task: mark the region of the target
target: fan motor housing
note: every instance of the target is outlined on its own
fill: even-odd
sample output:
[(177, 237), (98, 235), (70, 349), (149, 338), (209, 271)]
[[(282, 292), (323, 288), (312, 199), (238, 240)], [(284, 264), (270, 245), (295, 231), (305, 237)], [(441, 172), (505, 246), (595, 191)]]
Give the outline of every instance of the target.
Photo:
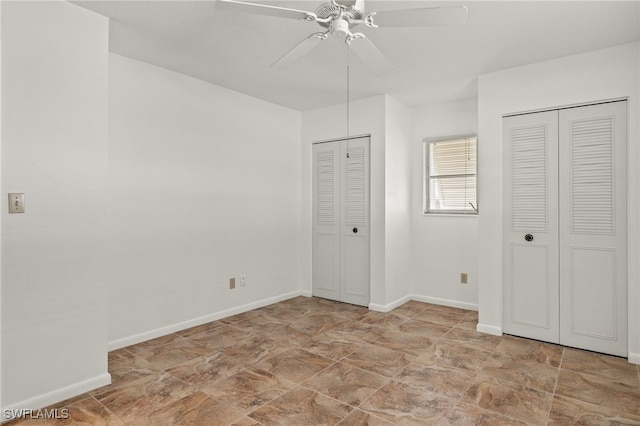
[[(321, 5), (316, 9), (315, 14), (318, 18), (323, 19), (331, 18), (332, 17), (336, 18), (340, 16), (340, 7), (330, 2), (331, 3), (325, 3)], [(349, 19), (356, 20), (360, 20), (363, 18), (364, 10), (358, 1), (355, 4), (349, 7), (343, 12), (343, 16), (345, 16)], [(320, 24), (326, 27), (331, 27), (328, 23), (324, 24)]]

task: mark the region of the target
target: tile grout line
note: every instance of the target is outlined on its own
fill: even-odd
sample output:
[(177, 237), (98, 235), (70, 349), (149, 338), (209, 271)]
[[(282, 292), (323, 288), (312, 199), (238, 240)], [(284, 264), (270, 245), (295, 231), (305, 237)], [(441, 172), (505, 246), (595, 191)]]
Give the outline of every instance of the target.
[[(389, 381), (381, 386), (364, 400), (360, 404), (360, 406), (375, 395), (379, 391), (385, 386), (389, 385), (392, 382), (403, 384), (403, 382), (395, 379), (408, 368), (408, 366), (412, 364), (416, 364), (425, 367), (430, 367), (430, 365), (423, 364), (414, 361), (419, 356), (414, 356), (412, 360), (395, 374), (389, 378)], [(449, 414), (457, 405), (464, 394), (464, 391), (462, 394), (447, 412), (438, 417), (442, 418)], [(448, 331), (438, 338), (433, 338), (433, 344), (428, 347), (434, 346), (435, 346), (440, 339), (450, 331), (454, 326), (450, 326)], [(453, 401), (454, 399), (447, 396), (446, 398)], [(428, 350), (428, 348), (424, 350), (425, 354)], [(370, 414), (372, 414), (368, 411), (364, 411)], [(425, 309), (420, 312), (426, 311)]]
[[(257, 422), (257, 421), (249, 416), (249, 415), (257, 410), (270, 404), (274, 401), (286, 394), (295, 390), (296, 389), (302, 387), (325, 396), (327, 396), (323, 394), (314, 390), (310, 389), (302, 384), (324, 371), (339, 363), (341, 361), (335, 361), (326, 357), (307, 351), (304, 349), (299, 349), (302, 351), (307, 352), (312, 355), (318, 356), (334, 362), (321, 370), (298, 383), (292, 382), (294, 385), (292, 388), (287, 390), (281, 394), (270, 400), (261, 405), (252, 408), (250, 411), (243, 415), (252, 419)], [(232, 374), (237, 374), (255, 367), (256, 364), (252, 365)]]
[(559, 363), (558, 363), (556, 379), (553, 390), (552, 394), (551, 403), (547, 416), (545, 424), (548, 425), (550, 419), (550, 415), (553, 408), (553, 405), (556, 398), (556, 392), (559, 380), (559, 377), (562, 364), (564, 359), (565, 353), (566, 348), (563, 348)]
[(93, 396), (90, 397), (109, 413), (116, 418), (124, 425), (128, 424), (121, 418), (121, 417), (117, 415), (105, 405), (98, 400)]
[[(361, 401), (357, 407), (353, 405), (335, 398), (322, 392), (312, 389), (308, 387), (303, 384), (304, 382), (299, 384), (299, 386), (316, 393), (320, 394), (333, 400), (341, 404), (344, 404), (354, 409), (348, 414), (339, 420), (336, 424), (340, 423), (354, 411), (357, 410), (364, 412), (377, 418), (382, 418), (380, 419), (386, 420), (381, 417), (374, 414), (364, 409), (360, 408), (363, 404), (381, 389), (389, 383), (392, 379), (384, 377), (389, 381), (379, 387), (374, 391), (366, 398)], [(369, 372), (368, 370), (364, 370), (354, 366), (348, 366), (352, 368), (357, 368), (364, 371)], [(372, 374), (377, 374), (376, 372)]]
[[(494, 355), (498, 349), (499, 344), (494, 347), (494, 348), (487, 356), (482, 362), (480, 362), (476, 369), (474, 369), (475, 376), (467, 388), (459, 399), (458, 404), (463, 401), (462, 399), (472, 386), (475, 381), (482, 372), (488, 359)], [(472, 404), (480, 409), (485, 410), (490, 412), (495, 413), (499, 415), (502, 415), (508, 418), (512, 418), (511, 416), (507, 416), (503, 414), (490, 409), (487, 409), (478, 405), (477, 403)]]
[(342, 404), (352, 408), (353, 409), (343, 417), (341, 418), (335, 423), (336, 425), (342, 421), (351, 414), (351, 413), (359, 408), (354, 406), (350, 404), (339, 400), (331, 396), (318, 391), (307, 387), (300, 383), (298, 386), (310, 391), (328, 398), (340, 404)]
[[(499, 343), (490, 351), (485, 350), (484, 348), (480, 348), (476, 346), (470, 346), (479, 349), (480, 349), (488, 353), (487, 357), (478, 365), (477, 369), (474, 369), (475, 373), (474, 380), (482, 373), (487, 361), (493, 357), (498, 351)], [(469, 404), (462, 401), (464, 394), (471, 388), (471, 384), (469, 386), (458, 400), (458, 404), (462, 403), (467, 405), (471, 405), (483, 410), (485, 410), (504, 417), (519, 422), (523, 421), (510, 415), (493, 410), (489, 408), (484, 408), (476, 404)], [(540, 389), (526, 385), (511, 380), (507, 378), (495, 377), (488, 373), (484, 373), (491, 377), (515, 385), (521, 388), (537, 391), (548, 394), (551, 393)], [(452, 342), (445, 339), (443, 340), (446, 342)], [(460, 344), (460, 342), (454, 342), (452, 343)], [(547, 425), (546, 421), (543, 425)], [(557, 376), (556, 381), (557, 383)], [(548, 419), (548, 412), (547, 417)]]

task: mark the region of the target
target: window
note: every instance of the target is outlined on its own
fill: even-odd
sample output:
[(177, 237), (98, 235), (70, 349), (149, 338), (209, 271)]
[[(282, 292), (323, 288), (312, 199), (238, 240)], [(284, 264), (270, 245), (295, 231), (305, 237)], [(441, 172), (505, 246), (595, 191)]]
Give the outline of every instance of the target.
[(424, 214), (438, 213), (457, 214), (477, 214), (478, 210), (476, 177), (477, 135), (466, 135), (441, 138), (430, 138), (424, 140)]

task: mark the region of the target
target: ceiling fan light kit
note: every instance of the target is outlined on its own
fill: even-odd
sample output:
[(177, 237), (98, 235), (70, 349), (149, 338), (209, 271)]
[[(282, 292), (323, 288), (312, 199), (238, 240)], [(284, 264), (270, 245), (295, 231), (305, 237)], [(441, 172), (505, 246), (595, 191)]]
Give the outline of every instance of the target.
[(233, 0), (216, 0), (216, 8), (220, 10), (317, 22), (326, 31), (313, 33), (295, 46), (273, 64), (273, 68), (286, 68), (318, 46), (330, 35), (337, 38), (344, 38), (345, 42), (359, 59), (376, 74), (384, 74), (392, 70), (393, 66), (366, 36), (359, 32), (353, 33), (352, 29), (361, 24), (369, 28), (390, 27), (418, 27), (463, 25), (466, 21), (467, 11), (466, 6), (438, 7), (394, 10), (373, 12), (365, 14), (365, 0), (333, 0), (322, 4), (313, 12), (304, 11), (267, 5), (250, 3)]

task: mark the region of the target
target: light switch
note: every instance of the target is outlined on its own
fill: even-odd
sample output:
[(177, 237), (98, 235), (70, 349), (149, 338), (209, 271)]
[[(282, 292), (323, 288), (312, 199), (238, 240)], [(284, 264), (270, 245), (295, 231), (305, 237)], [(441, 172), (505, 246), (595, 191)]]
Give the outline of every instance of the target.
[(9, 214), (21, 213), (25, 213), (25, 198), (24, 193), (8, 193), (9, 203)]

